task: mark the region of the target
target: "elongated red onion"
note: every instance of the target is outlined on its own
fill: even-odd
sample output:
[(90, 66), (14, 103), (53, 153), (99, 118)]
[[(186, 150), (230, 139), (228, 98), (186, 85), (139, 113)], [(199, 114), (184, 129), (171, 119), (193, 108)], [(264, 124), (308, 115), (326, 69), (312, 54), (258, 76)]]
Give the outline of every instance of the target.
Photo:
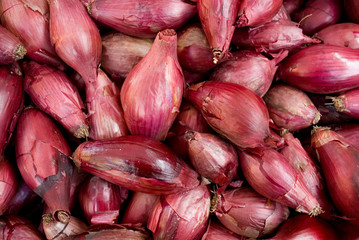
[(178, 34), (177, 49), (178, 58), (179, 62), (183, 69), (193, 72), (204, 72), (208, 71), (216, 65), (213, 62), (213, 54), (208, 41), (205, 33), (200, 23), (195, 23), (184, 27)]
[(341, 112), (355, 118), (359, 118), (359, 87), (355, 89), (351, 90), (341, 94), (337, 97), (333, 97), (332, 100), (337, 111)]
[(56, 55), (54, 48), (51, 43), (50, 39), (48, 18), (49, 16), (49, 8), (46, 0), (3, 0), (0, 4), (1, 21), (3, 26), (12, 32), (24, 45), (27, 51), (26, 56), (38, 62), (48, 64), (58, 68), (64, 68), (64, 65), (60, 58)]
[(7, 215), (9, 216), (1, 216), (0, 219), (0, 238), (6, 240), (28, 239), (35, 240), (43, 240), (44, 238), (41, 234), (32, 223), (28, 220), (22, 217), (11, 215)]
[(129, 135), (107, 140), (88, 141), (81, 144), (74, 153), (74, 161), (77, 166), (86, 171), (92, 174), (100, 177), (110, 182), (124, 187), (134, 191), (139, 191), (154, 194), (169, 194), (187, 190), (196, 187), (199, 183), (197, 178), (198, 174), (177, 157), (171, 150), (162, 143), (152, 138), (141, 136)]
[(359, 49), (359, 24), (351, 23), (347, 22), (349, 23), (341, 23), (330, 25), (315, 34), (314, 37), (318, 38), (319, 39), (325, 44), (327, 44), (347, 47), (355, 49)]
[(312, 145), (316, 150), (324, 175), (329, 191), (331, 197), (335, 206), (344, 216), (358, 220), (359, 218), (359, 211), (358, 207), (359, 199), (359, 149), (355, 147), (338, 134), (331, 130), (324, 128), (318, 128), (312, 136)]
[(242, 7), (240, 8), (237, 23), (238, 27), (242, 27), (246, 26), (253, 27), (259, 26), (265, 23), (270, 22), (280, 9), (283, 3), (283, 0), (263, 0), (259, 1), (255, 0), (247, 0), (242, 2)]
[(310, 36), (322, 29), (328, 26), (336, 23), (340, 20), (342, 12), (342, 0), (329, 0), (325, 1), (319, 0), (309, 0), (302, 9), (295, 13), (294, 13), (292, 17), (294, 21), (298, 22), (303, 30), (303, 33)]
[(130, 199), (130, 200), (126, 208), (122, 218), (121, 221), (122, 224), (139, 224), (139, 223), (143, 226), (147, 226), (147, 222), (149, 217), (160, 196), (158, 195), (151, 194), (139, 192), (134, 192)]
[(240, 236), (238, 235), (228, 229), (221, 224), (216, 222), (212, 220), (210, 220), (210, 222), (206, 231), (202, 238), (202, 240), (219, 240), (217, 239), (226, 240), (246, 240), (247, 238), (248, 237)]
[(291, 20), (290, 16), (288, 12), (284, 6), (283, 4), (277, 13), (273, 18), (272, 21), (286, 20), (289, 21)]
[(89, 136), (88, 129), (89, 128), (85, 113), (83, 111), (85, 107), (75, 86), (70, 81), (63, 71), (45, 65), (41, 65), (33, 61), (23, 63), (23, 68), (25, 73), (24, 84), (24, 89), (29, 95), (32, 101), (42, 110), (51, 116), (60, 123), (77, 138), (85, 138)]
[(353, 124), (342, 124), (338, 126), (333, 127), (333, 130), (337, 133), (341, 135), (343, 137), (353, 145), (359, 148), (359, 133), (358, 135), (359, 129), (359, 124), (355, 123), (351, 123)]
[(51, 41), (55, 48), (56, 52), (63, 61), (79, 73), (86, 82), (91, 82), (95, 80), (97, 76), (97, 68), (99, 64), (102, 48), (101, 43), (101, 39), (98, 28), (87, 13), (84, 7), (79, 0), (49, 0), (50, 18), (50, 33)]
[(330, 220), (334, 214), (334, 208), (330, 200), (322, 172), (319, 167), (316, 161), (310, 157), (308, 153), (304, 149), (299, 139), (295, 138), (290, 132), (284, 134), (283, 138), (284, 137), (286, 145), (280, 150), (280, 153), (283, 154), (302, 179), (304, 183), (312, 194), (318, 201), (321, 207), (324, 212), (319, 216)]
[(324, 44), (318, 44), (300, 50), (283, 61), (278, 70), (279, 77), (283, 80), (298, 88), (308, 92), (324, 94), (333, 93), (344, 91), (359, 87), (359, 68), (357, 67), (359, 63), (359, 50)]
[(267, 141), (271, 140), (269, 126), (269, 114), (263, 100), (256, 94), (252, 91), (238, 84), (225, 82), (205, 81), (187, 88), (186, 98), (192, 102), (201, 112), (203, 116), (211, 127), (217, 132), (224, 136), (239, 147), (244, 148), (252, 148), (260, 146), (264, 146)]
[(288, 13), (288, 14), (292, 15), (292, 13), (300, 9), (302, 6), (304, 2), (304, 0), (283, 0), (283, 5), (287, 11)]
[(280, 20), (278, 21), (272, 21), (263, 25), (253, 28), (249, 29), (249, 38), (251, 45), (255, 47), (257, 51), (270, 52), (277, 52), (281, 50), (287, 50), (291, 51), (296, 49), (306, 44), (320, 43), (321, 41), (318, 39), (313, 39), (307, 36), (302, 33), (302, 29), (298, 27), (298, 24), (294, 22), (286, 20)]
[(90, 138), (96, 140), (112, 138), (127, 135), (128, 131), (120, 101), (120, 90), (118, 86), (108, 78), (106, 74), (100, 69), (98, 69), (98, 76), (96, 80), (86, 84), (86, 91), (88, 118), (90, 129)]
[(16, 132), (16, 155), (17, 165), (24, 180), (29, 187), (42, 198), (50, 208), (55, 219), (64, 223), (68, 222), (69, 218), (69, 201), (70, 181), (73, 168), (70, 161), (67, 156), (70, 156), (71, 152), (64, 138), (52, 120), (46, 114), (35, 108), (29, 108), (24, 110), (19, 119)]
[(268, 90), (272, 83), (273, 79), (278, 67), (276, 66), (280, 61), (286, 57), (288, 53), (284, 52), (280, 54), (276, 57), (271, 60), (265, 57), (261, 54), (254, 51), (246, 50), (241, 51), (232, 53), (232, 57), (228, 60), (222, 63), (215, 68), (211, 75), (210, 80), (213, 81), (217, 81), (230, 82), (234, 83), (239, 84), (253, 91), (262, 97)]
[(198, 0), (197, 5), (198, 13), (203, 29), (208, 40), (209, 45), (212, 50), (213, 54), (213, 63), (216, 64), (225, 57), (228, 53), (228, 51), (235, 28), (235, 24), (240, 4), (240, 0)]
[(254, 190), (263, 196), (287, 206), (295, 209), (296, 211), (305, 213), (314, 216), (319, 215), (322, 211), (316, 198), (312, 195), (307, 187), (296, 171), (291, 165), (286, 157), (271, 148), (259, 148), (250, 152), (240, 152), (239, 155), (241, 169), (246, 179)]
[(332, 225), (325, 221), (319, 218), (315, 218), (304, 215), (298, 215), (291, 218), (282, 225), (274, 237), (268, 239), (275, 240), (293, 240), (306, 239), (327, 240), (336, 240), (341, 239), (337, 234)]
[(157, 33), (166, 29), (177, 29), (184, 25), (189, 19), (195, 15), (196, 11), (195, 3), (191, 3), (187, 1), (177, 0), (124, 0), (120, 1), (114, 0), (92, 0), (91, 3), (86, 4), (89, 12), (92, 17), (98, 21), (117, 30), (118, 31), (131, 36), (149, 38), (155, 37)]
[(121, 199), (121, 187), (108, 182), (96, 176), (89, 176), (82, 184), (79, 194), (79, 199), (80, 205), (88, 222), (91, 224), (95, 224), (108, 223), (108, 224), (117, 223), (118, 218), (121, 206), (124, 199)]
[(190, 160), (193, 166), (199, 174), (212, 182), (222, 186), (226, 186), (237, 176), (238, 166), (239, 165), (237, 152), (231, 143), (213, 134), (207, 133), (202, 133), (191, 130), (185, 133), (185, 137), (188, 143), (188, 147)]
[(200, 239), (207, 227), (210, 209), (210, 193), (207, 186), (201, 185), (188, 191), (161, 197), (149, 218), (147, 228), (152, 231), (154, 239), (164, 240), (169, 239), (177, 240), (186, 239)]
[(11, 164), (5, 156), (0, 156), (0, 215), (3, 215), (8, 208), (11, 203), (12, 199), (15, 195), (17, 191), (18, 187), (18, 179), (17, 181), (15, 170)]
[(276, 228), (278, 228), (280, 224), (288, 218), (289, 214), (289, 209), (283, 205), (277, 202), (274, 202), (260, 195), (250, 188), (245, 188), (243, 187), (230, 190), (227, 190), (222, 194), (218, 196), (219, 199), (215, 211), (217, 217), (223, 225), (232, 231), (240, 235), (253, 238), (261, 237), (274, 232)]
[(152, 39), (138, 38), (126, 35), (119, 32), (111, 32), (102, 36), (102, 45), (101, 66), (104, 70), (110, 77), (112, 80), (117, 79), (125, 79), (130, 71), (134, 68), (139, 61), (147, 54), (152, 45), (153, 41)]
[(355, 0), (344, 0), (344, 7), (346, 15), (352, 22), (359, 23), (359, 17), (357, 13), (359, 8), (359, 2), (358, 2)]
[(184, 81), (182, 70), (178, 62), (177, 55), (177, 34), (173, 29), (168, 29), (163, 31), (159, 32), (149, 52), (131, 71), (125, 80), (121, 90), (121, 101), (123, 108), (126, 122), (131, 134), (148, 136), (160, 140), (164, 140), (178, 113), (183, 93)]
[(0, 50), (0, 64), (3, 65), (12, 63), (21, 59), (25, 56), (26, 52), (27, 52), (25, 47), (15, 35), (9, 31), (4, 27), (0, 25), (0, 38), (2, 45), (1, 43)]
[(295, 131), (306, 128), (310, 126), (319, 122), (320, 118), (320, 114), (315, 106), (306, 93), (296, 88), (289, 85), (283, 84), (278, 84), (271, 87), (267, 93), (263, 98), (268, 108), (269, 114), (271, 118), (278, 127), (284, 128), (290, 131)]
[(22, 83), (22, 77), (21, 71), (18, 65), (13, 65), (11, 66), (1, 66), (0, 69), (0, 110), (1, 108), (0, 117), (0, 155), (3, 155), (5, 149), (9, 142), (16, 125), (18, 119), (22, 110), (24, 103), (24, 95)]

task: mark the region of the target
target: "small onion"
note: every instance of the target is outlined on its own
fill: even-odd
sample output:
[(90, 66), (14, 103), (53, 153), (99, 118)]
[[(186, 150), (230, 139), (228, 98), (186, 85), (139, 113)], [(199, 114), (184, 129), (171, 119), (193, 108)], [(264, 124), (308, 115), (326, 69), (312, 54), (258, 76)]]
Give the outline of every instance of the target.
[(26, 52), (27, 52), (25, 47), (15, 35), (9, 31), (4, 27), (0, 25), (0, 40), (2, 44), (0, 46), (0, 64), (3, 65), (12, 63), (21, 59), (25, 56)]
[(330, 25), (315, 34), (314, 37), (319, 39), (325, 44), (327, 44), (347, 47), (355, 49), (359, 49), (359, 24), (351, 23), (347, 22), (349, 23), (341, 23)]
[(355, 89), (351, 90), (341, 94), (337, 97), (333, 97), (332, 100), (337, 111), (342, 112), (350, 116), (358, 119), (359, 117), (359, 87)]

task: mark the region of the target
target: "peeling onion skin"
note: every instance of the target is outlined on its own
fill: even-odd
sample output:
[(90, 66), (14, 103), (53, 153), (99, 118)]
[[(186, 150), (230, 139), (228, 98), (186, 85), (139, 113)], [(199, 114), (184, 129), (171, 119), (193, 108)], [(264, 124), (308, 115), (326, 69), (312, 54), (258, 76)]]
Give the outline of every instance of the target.
[(359, 124), (355, 123), (349, 123), (347, 124), (342, 124), (336, 125), (331, 129), (333, 130), (337, 133), (343, 137), (353, 145), (358, 148), (359, 148), (359, 133), (358, 135), (359, 129)]

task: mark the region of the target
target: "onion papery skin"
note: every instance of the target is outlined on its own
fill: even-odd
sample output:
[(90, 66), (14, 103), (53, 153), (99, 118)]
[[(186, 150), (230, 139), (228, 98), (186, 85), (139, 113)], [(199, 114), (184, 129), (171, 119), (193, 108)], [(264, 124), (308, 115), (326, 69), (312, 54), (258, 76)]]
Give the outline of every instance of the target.
[(359, 24), (347, 22), (348, 23), (339, 23), (331, 25), (328, 26), (315, 34), (314, 37), (319, 39), (325, 44), (347, 47), (354, 49), (359, 49)]

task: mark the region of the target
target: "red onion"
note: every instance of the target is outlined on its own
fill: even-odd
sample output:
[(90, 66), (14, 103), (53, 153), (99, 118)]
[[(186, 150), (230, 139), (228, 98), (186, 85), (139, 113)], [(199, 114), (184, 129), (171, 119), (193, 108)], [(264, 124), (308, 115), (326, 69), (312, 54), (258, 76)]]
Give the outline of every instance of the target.
[(98, 76), (96, 80), (86, 84), (86, 93), (89, 125), (90, 127), (90, 138), (96, 140), (118, 137), (129, 134), (125, 121), (123, 112), (120, 101), (120, 90), (107, 76), (101, 69), (98, 69)]
[(293, 15), (291, 14), (301, 8), (304, 2), (304, 0), (283, 0), (283, 5), (287, 11), (289, 13), (287, 14)]
[(23, 88), (22, 84), (21, 71), (18, 65), (11, 66), (1, 66), (0, 69), (0, 110), (0, 155), (4, 155), (4, 151), (10, 140), (13, 132), (15, 128), (18, 118), (22, 110), (24, 103), (24, 95)]
[(278, 127), (284, 128), (290, 131), (295, 131), (306, 128), (310, 126), (319, 122), (320, 118), (320, 114), (319, 112), (305, 92), (291, 86), (283, 84), (278, 84), (271, 87), (267, 93), (263, 98), (268, 108), (269, 114), (271, 118)]
[(309, 36), (328, 26), (336, 23), (340, 20), (342, 12), (342, 0), (328, 0), (324, 1), (320, 0), (309, 0), (301, 10), (293, 14), (293, 21), (299, 22), (300, 26), (303, 30), (304, 34), (309, 35)]
[(337, 233), (341, 240), (358, 240), (359, 238), (359, 230), (357, 226), (351, 224), (350, 221), (345, 220), (338, 218), (333, 223), (337, 231)]
[(27, 52), (25, 47), (24, 46), (16, 36), (9, 31), (4, 27), (0, 25), (0, 38), (2, 45), (1, 43), (0, 50), (0, 63), (1, 65), (10, 64), (23, 58)]
[(177, 157), (170, 149), (160, 142), (149, 137), (129, 135), (107, 140), (89, 141), (81, 144), (74, 153), (74, 161), (77, 166), (86, 171), (92, 174), (100, 177), (110, 182), (124, 187), (134, 191), (139, 191), (154, 194), (168, 194), (195, 188), (200, 182), (197, 180), (198, 174)]
[(226, 240), (246, 240), (247, 238), (248, 237), (240, 236), (238, 235), (223, 226), (223, 225), (212, 220), (210, 222), (206, 232), (205, 233), (202, 238), (202, 240), (219, 240), (217, 239)]
[(359, 7), (359, 2), (355, 0), (344, 0), (344, 7), (346, 15), (352, 22), (359, 23), (359, 17), (357, 13), (358, 13)]
[(10, 205), (13, 197), (14, 197), (17, 191), (18, 183), (17, 184), (18, 181), (15, 175), (15, 171), (13, 167), (6, 157), (2, 156), (0, 156), (0, 215), (3, 215)]
[(242, 27), (246, 26), (255, 27), (271, 21), (278, 12), (282, 6), (283, 0), (263, 0), (259, 1), (255, 0), (247, 0), (242, 2), (243, 6), (239, 12), (239, 17), (237, 21), (238, 27)]
[(238, 50), (242, 50), (247, 49), (254, 50), (254, 47), (253, 47), (249, 38), (249, 32), (250, 28), (248, 27), (243, 27), (239, 28), (236, 28), (236, 29), (233, 35), (231, 44), (237, 48)]
[(261, 237), (273, 232), (280, 224), (288, 218), (289, 214), (289, 209), (278, 202), (273, 202), (255, 192), (255, 191), (249, 188), (237, 188), (232, 190), (227, 190), (222, 194), (218, 196), (219, 198), (215, 213), (222, 224), (232, 231), (240, 235), (252, 238)]
[(23, 178), (27, 185), (45, 201), (50, 208), (56, 220), (66, 223), (69, 219), (69, 199), (70, 181), (73, 168), (68, 158), (71, 153), (66, 141), (52, 120), (45, 114), (39, 110), (32, 108), (27, 108), (21, 115), (17, 126), (16, 139), (16, 155), (17, 165)]
[(70, 210), (73, 211), (79, 210), (79, 212), (81, 212), (80, 209), (81, 208), (78, 200), (79, 196), (80, 188), (81, 190), (82, 183), (86, 178), (89, 174), (80, 169), (76, 167), (75, 167), (72, 174), (70, 190), (70, 198), (69, 202)]
[(192, 86), (187, 89), (186, 98), (192, 102), (201, 112), (203, 116), (211, 127), (216, 131), (227, 138), (232, 142), (241, 148), (252, 148), (265, 145), (270, 139), (269, 122), (269, 115), (263, 100), (256, 94), (252, 91), (238, 84), (224, 82), (206, 81)]
[(337, 111), (341, 112), (355, 118), (359, 118), (359, 87), (355, 89), (351, 90), (341, 94), (337, 97), (333, 97), (332, 100)]
[(271, 148), (259, 148), (250, 152), (240, 152), (239, 157), (242, 171), (246, 179), (253, 189), (263, 196), (289, 207), (293, 208), (297, 211), (306, 213), (312, 216), (316, 216), (322, 212), (318, 202), (314, 196), (310, 192), (296, 171), (291, 165), (286, 157)]
[(79, 194), (79, 199), (80, 205), (88, 222), (91, 224), (95, 224), (108, 223), (108, 224), (117, 223), (121, 205), (124, 200), (120, 198), (121, 196), (121, 187), (117, 186), (102, 179), (96, 176), (89, 176), (82, 184)]
[(183, 71), (185, 82), (188, 85), (194, 84), (200, 82), (200, 81), (204, 81), (205, 78), (208, 78), (209, 72), (200, 73), (190, 72), (184, 69), (183, 70)]
[(357, 219), (359, 218), (359, 208), (358, 210), (359, 198), (359, 149), (355, 147), (338, 134), (331, 130), (324, 128), (318, 128), (312, 136), (312, 145), (316, 150), (325, 178), (330, 194), (334, 204), (341, 213), (347, 217)]
[(101, 53), (101, 39), (98, 28), (87, 13), (84, 7), (79, 0), (49, 0), (50, 18), (50, 33), (51, 41), (55, 48), (56, 52), (62, 60), (79, 73), (86, 82), (90, 82), (95, 81), (97, 74), (97, 68), (99, 64)]
[(333, 206), (330, 201), (327, 190), (322, 173), (316, 161), (310, 157), (308, 153), (304, 149), (300, 141), (296, 138), (290, 133), (285, 133), (284, 137), (286, 145), (280, 150), (280, 153), (283, 154), (302, 179), (304, 183), (312, 194), (318, 201), (321, 207), (325, 211), (319, 216), (330, 220), (334, 214), (334, 210)]
[(103, 48), (101, 58), (101, 66), (104, 70), (109, 75), (112, 80), (117, 79), (125, 79), (130, 71), (134, 68), (139, 61), (147, 54), (152, 45), (153, 41), (152, 39), (148, 39), (132, 37), (118, 32), (111, 32), (102, 36), (102, 46)]
[(288, 12), (284, 6), (283, 4), (277, 13), (273, 18), (272, 21), (276, 21), (283, 20), (289, 21), (291, 20), (290, 16)]
[(291, 21), (285, 20), (281, 20), (277, 21), (273, 21), (249, 30), (249, 38), (251, 45), (257, 49), (257, 51), (270, 52), (277, 52), (283, 50), (288, 50), (292, 51), (306, 44), (318, 43), (322, 42), (318, 39), (313, 39), (307, 36), (302, 34), (302, 29), (298, 27), (297, 23)]
[(42, 110), (51, 116), (60, 123), (77, 138), (85, 138), (89, 135), (88, 130), (89, 126), (86, 117), (86, 115), (83, 111), (85, 107), (76, 88), (62, 71), (46, 65), (41, 65), (33, 61), (23, 63), (23, 68), (25, 73), (24, 84), (24, 89), (29, 95), (32, 101)]
[(209, 44), (205, 33), (200, 23), (196, 23), (186, 26), (178, 33), (177, 50), (178, 58), (179, 62), (183, 69), (193, 72), (204, 72), (208, 71), (216, 65), (213, 62), (213, 54)]
[(191, 3), (187, 1), (177, 0), (123, 0), (119, 1), (115, 0), (92, 0), (91, 3), (86, 4), (90, 14), (94, 19), (111, 27), (122, 33), (132, 36), (150, 38), (155, 37), (157, 33), (166, 29), (177, 29), (185, 24), (189, 19), (195, 15), (196, 11), (195, 3)]
[(126, 122), (131, 134), (149, 136), (158, 140), (164, 140), (178, 113), (181, 102), (183, 92), (184, 82), (183, 74), (177, 58), (177, 36), (175, 30), (168, 29), (161, 32), (159, 32), (149, 52), (132, 70), (127, 77), (121, 89), (121, 101), (123, 108)]
[(282, 59), (286, 57), (288, 53), (284, 52), (280, 54), (275, 58), (271, 60), (265, 57), (261, 54), (253, 51), (247, 50), (243, 50), (241, 51), (232, 53), (232, 57), (215, 68), (210, 78), (211, 81), (219, 81), (236, 83), (241, 85), (253, 91), (262, 97), (268, 90), (273, 80), (275, 74), (278, 67), (276, 66)]
[(57, 55), (51, 43), (50, 39), (48, 17), (49, 19), (49, 8), (46, 0), (2, 0), (0, 3), (0, 9), (2, 25), (12, 32), (24, 45), (27, 51), (27, 56), (33, 60), (60, 68), (64, 68), (64, 65)]
[(337, 126), (334, 127), (333, 130), (340, 135), (346, 139), (344, 140), (346, 140), (356, 147), (359, 148), (359, 133), (358, 135), (359, 129), (359, 124), (355, 123), (351, 123), (353, 124), (344, 124)]
[(175, 240), (190, 239), (200, 239), (206, 229), (208, 223), (210, 208), (210, 193), (207, 187), (203, 185), (201, 185), (188, 191), (161, 197), (149, 218), (147, 228), (152, 231), (154, 239), (164, 239), (162, 240), (171, 239)]
[(269, 239), (274, 240), (296, 240), (305, 239), (326, 240), (336, 240), (340, 239), (336, 232), (331, 225), (327, 222), (319, 218), (315, 218), (304, 215), (298, 215), (291, 218), (282, 225), (275, 236)]
[(323, 94), (334, 93), (359, 87), (359, 68), (357, 67), (359, 63), (359, 50), (352, 49), (343, 47), (324, 44), (318, 44), (300, 50), (284, 60), (278, 70), (279, 77), (283, 80), (305, 91)]
[(213, 63), (216, 64), (225, 57), (228, 53), (228, 51), (235, 28), (235, 24), (238, 13), (240, 2), (240, 0), (197, 0), (197, 6), (198, 12), (201, 23), (211, 49), (213, 53)]
[(134, 192), (130, 199), (130, 200), (126, 208), (121, 221), (122, 224), (139, 224), (139, 223), (143, 226), (147, 226), (148, 219), (154, 207), (159, 199), (159, 195), (150, 194), (146, 193), (138, 192)]
[(190, 160), (192, 164), (196, 170), (201, 176), (206, 178), (212, 182), (221, 186), (227, 186), (236, 177), (239, 163), (237, 153), (235, 149), (231, 143), (227, 142), (223, 139), (212, 134), (206, 133), (202, 133), (191, 130), (185, 133), (185, 137), (188, 142), (188, 148), (189, 152)]
[(315, 34), (314, 37), (315, 37), (323, 41), (324, 44), (327, 44), (347, 47), (355, 49), (359, 49), (359, 24), (351, 23), (340, 23), (336, 24), (330, 25)]
[(43, 240), (44, 238), (41, 234), (32, 223), (28, 220), (22, 217), (10, 215), (8, 216), (1, 216), (0, 219), (0, 238), (6, 240), (30, 239), (33, 240)]

